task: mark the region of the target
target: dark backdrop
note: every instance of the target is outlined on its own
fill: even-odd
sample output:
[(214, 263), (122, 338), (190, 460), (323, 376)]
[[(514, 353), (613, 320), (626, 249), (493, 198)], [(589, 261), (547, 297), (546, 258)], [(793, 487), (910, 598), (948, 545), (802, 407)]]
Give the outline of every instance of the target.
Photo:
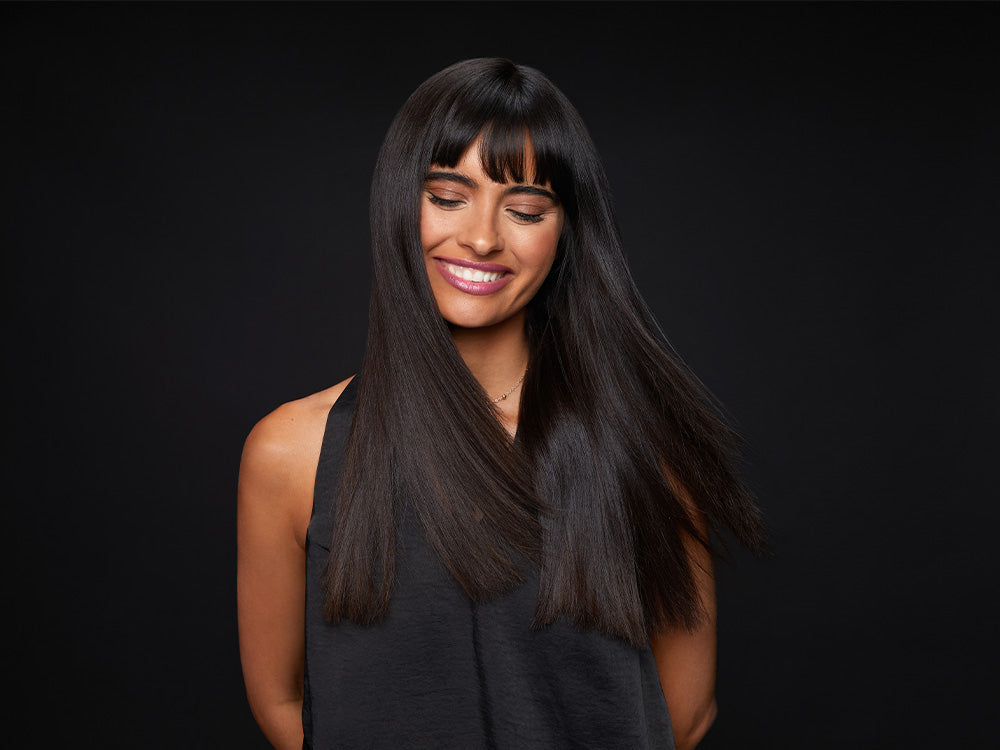
[(235, 489), (242, 440), (255, 421), (280, 403), (334, 384), (356, 370), (366, 334), (367, 190), (376, 152), (392, 115), (415, 86), (438, 69), (465, 57), (500, 54), (544, 70), (580, 108), (606, 161), (635, 278), (679, 352), (727, 406), (749, 442), (747, 474), (773, 527), (775, 557), (720, 570), (720, 715), (703, 748), (985, 747), (994, 694), (997, 494), (992, 479), (997, 451), (997, 399), (998, 9), (996, 5), (509, 4), (497, 5), (2, 5), (4, 145), (5, 515), (9, 685), (20, 698), (12, 745), (189, 748), (265, 748), (245, 702), (238, 658), (235, 610)]

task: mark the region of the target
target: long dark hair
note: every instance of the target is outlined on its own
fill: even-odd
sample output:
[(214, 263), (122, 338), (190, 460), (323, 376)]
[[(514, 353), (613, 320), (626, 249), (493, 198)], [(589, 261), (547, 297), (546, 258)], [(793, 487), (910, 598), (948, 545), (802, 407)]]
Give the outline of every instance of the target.
[[(373, 276), (368, 337), (351, 431), (344, 460), (331, 549), (325, 573), (328, 619), (371, 623), (385, 616), (393, 586), (397, 525), (403, 513), (413, 510), (432, 548), (471, 598), (482, 601), (521, 583), (526, 565), (538, 565), (540, 588), (534, 625), (542, 626), (559, 616), (643, 646), (651, 633), (673, 626), (695, 627), (702, 613), (683, 539), (686, 534), (714, 553), (712, 537), (699, 532), (698, 517), (715, 533), (726, 529), (751, 550), (763, 547), (760, 515), (734, 469), (737, 441), (708, 392), (681, 363), (638, 292), (625, 261), (603, 167), (581, 118), (563, 94), (540, 72), (499, 58), (462, 61), (431, 77), (414, 92), (393, 121), (378, 157), (371, 192)], [(548, 182), (561, 200), (566, 214), (553, 268), (525, 314), (530, 355), (522, 392), (517, 439), (511, 442), (489, 399), (459, 355), (430, 289), (418, 227), (422, 188), (429, 165), (454, 166), (477, 136), (482, 136), (480, 160), (491, 180)], [(526, 174), (525, 142), (529, 134), (535, 174)], [(692, 502), (681, 499), (671, 480), (685, 488)]]

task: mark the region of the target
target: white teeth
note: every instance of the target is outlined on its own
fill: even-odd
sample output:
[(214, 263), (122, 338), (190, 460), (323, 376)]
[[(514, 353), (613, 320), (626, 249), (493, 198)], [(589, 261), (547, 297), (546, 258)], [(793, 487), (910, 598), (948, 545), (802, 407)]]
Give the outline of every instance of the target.
[(466, 267), (458, 266), (451, 264), (445, 264), (448, 271), (454, 275), (465, 280), (474, 282), (485, 283), (491, 282), (500, 278), (504, 274), (501, 272), (487, 272)]

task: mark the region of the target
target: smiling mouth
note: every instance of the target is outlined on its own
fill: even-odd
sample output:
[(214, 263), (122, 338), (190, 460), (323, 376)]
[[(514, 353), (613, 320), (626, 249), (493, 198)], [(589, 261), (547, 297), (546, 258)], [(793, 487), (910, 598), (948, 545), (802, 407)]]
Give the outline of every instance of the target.
[(484, 267), (472, 267), (455, 263), (450, 259), (434, 258), (435, 264), (445, 281), (460, 291), (474, 295), (488, 295), (498, 291), (506, 286), (513, 277), (513, 273), (496, 264), (476, 264)]
[(504, 271), (486, 271), (457, 265), (441, 260), (440, 262), (446, 270), (455, 276), (464, 280), (478, 283), (483, 282), (493, 282), (506, 275)]

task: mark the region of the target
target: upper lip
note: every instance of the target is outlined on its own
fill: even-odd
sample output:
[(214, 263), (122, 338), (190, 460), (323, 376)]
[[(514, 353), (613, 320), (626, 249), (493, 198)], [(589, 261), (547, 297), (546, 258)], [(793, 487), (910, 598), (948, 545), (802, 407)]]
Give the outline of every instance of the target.
[(512, 269), (501, 264), (480, 262), (474, 261), (457, 259), (446, 257), (435, 256), (435, 259), (451, 264), (459, 266), (467, 267), (485, 272), (499, 272), (512, 273)]

